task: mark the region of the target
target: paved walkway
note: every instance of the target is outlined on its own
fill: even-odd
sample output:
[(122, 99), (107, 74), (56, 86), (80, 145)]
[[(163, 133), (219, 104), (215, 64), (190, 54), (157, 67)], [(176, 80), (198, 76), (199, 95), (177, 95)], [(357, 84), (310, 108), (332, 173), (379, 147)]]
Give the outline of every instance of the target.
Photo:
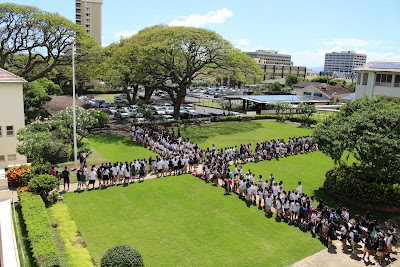
[(370, 257), (370, 262), (364, 262), (362, 258), (363, 254), (363, 248), (359, 245), (357, 249), (356, 253), (351, 253), (346, 250), (344, 253), (342, 250), (342, 246), (340, 240), (333, 241), (333, 246), (329, 249), (325, 249), (302, 260), (290, 266), (293, 267), (340, 267), (344, 266), (344, 267), (373, 266), (400, 266), (399, 256), (397, 253), (391, 255), (391, 262), (386, 262), (381, 265), (377, 262), (373, 256)]

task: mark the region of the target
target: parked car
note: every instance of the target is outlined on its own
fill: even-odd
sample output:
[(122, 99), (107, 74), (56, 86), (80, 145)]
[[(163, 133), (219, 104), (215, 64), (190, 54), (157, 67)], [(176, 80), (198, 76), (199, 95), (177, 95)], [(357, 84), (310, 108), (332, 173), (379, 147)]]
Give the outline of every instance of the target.
[(117, 118), (124, 119), (130, 117), (130, 114), (129, 110), (125, 109), (118, 109), (116, 113), (115, 112), (115, 117)]
[(127, 99), (121, 98), (115, 98), (114, 101), (115, 104), (129, 104), (129, 101)]
[(165, 120), (169, 121), (174, 120), (173, 116), (169, 115), (162, 115), (165, 119)]
[(109, 113), (113, 115), (117, 112), (117, 107), (112, 106), (108, 108), (107, 111)]
[(156, 115), (165, 115), (166, 113), (165, 109), (162, 107), (156, 106), (152, 106), (152, 108)]
[(108, 108), (112, 105), (111, 104), (107, 102), (104, 102), (100, 104), (100, 108)]

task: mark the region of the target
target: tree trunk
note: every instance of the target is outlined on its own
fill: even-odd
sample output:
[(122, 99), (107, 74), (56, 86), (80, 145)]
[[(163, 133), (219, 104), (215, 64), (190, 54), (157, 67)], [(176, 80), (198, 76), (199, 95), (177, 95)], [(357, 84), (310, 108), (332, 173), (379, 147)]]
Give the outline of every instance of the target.
[(181, 104), (182, 104), (185, 97), (186, 96), (178, 96), (175, 101), (174, 104), (174, 115), (173, 115), (175, 120), (178, 120), (180, 115), (180, 110)]
[(154, 88), (150, 87), (145, 87), (145, 90), (144, 101), (147, 101), (145, 102), (149, 101), (154, 91)]
[(140, 85), (134, 85), (133, 90), (132, 98), (130, 103), (132, 104), (136, 104), (136, 100), (138, 92), (139, 86)]
[(124, 86), (123, 89), (124, 93), (127, 95), (127, 99), (130, 104), (132, 100), (130, 93), (129, 92), (129, 90), (127, 86)]

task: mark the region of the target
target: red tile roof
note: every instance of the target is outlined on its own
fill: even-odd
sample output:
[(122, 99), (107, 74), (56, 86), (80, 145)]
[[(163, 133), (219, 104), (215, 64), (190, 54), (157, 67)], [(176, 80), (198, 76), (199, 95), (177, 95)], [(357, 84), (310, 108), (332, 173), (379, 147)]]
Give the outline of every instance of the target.
[(16, 75), (1, 68), (0, 69), (0, 83), (26, 83), (28, 82), (24, 79)]
[(334, 86), (327, 84), (326, 85), (326, 89), (324, 89), (320, 86), (322, 85), (310, 85), (313, 87), (324, 94), (328, 95), (329, 96), (345, 94), (347, 94), (351, 93), (351, 92), (339, 86)]

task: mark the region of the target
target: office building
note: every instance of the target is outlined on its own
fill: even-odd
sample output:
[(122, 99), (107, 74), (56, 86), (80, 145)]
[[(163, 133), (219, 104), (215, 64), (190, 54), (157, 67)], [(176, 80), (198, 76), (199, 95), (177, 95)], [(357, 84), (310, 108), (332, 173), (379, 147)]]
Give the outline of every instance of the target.
[(291, 55), (283, 54), (279, 54), (278, 51), (274, 50), (257, 50), (254, 52), (246, 52), (250, 57), (259, 59), (264, 60), (265, 64), (280, 65), (285, 65), (290, 66), (294, 64), (291, 60)]
[(361, 66), (366, 63), (367, 56), (364, 54), (359, 54), (354, 51), (344, 51), (340, 52), (325, 53), (324, 73), (329, 75), (330, 72), (331, 74), (337, 73), (351, 73), (354, 68)]
[(82, 26), (86, 31), (90, 37), (94, 39), (97, 43), (101, 45), (102, 39), (102, 8), (103, 0), (76, 0), (76, 23)]
[(283, 65), (281, 64), (270, 64), (268, 60), (266, 60), (258, 58), (253, 58), (256, 62), (262, 69), (264, 73), (263, 81), (270, 79), (272, 77), (279, 78), (283, 78), (290, 74), (296, 75), (296, 76), (304, 78), (306, 77), (306, 67), (304, 66)]
[(357, 78), (356, 91), (356, 98), (361, 98), (365, 96), (370, 97), (384, 95), (389, 98), (394, 99), (400, 98), (400, 62), (370, 62), (354, 69), (354, 71), (358, 74)]

